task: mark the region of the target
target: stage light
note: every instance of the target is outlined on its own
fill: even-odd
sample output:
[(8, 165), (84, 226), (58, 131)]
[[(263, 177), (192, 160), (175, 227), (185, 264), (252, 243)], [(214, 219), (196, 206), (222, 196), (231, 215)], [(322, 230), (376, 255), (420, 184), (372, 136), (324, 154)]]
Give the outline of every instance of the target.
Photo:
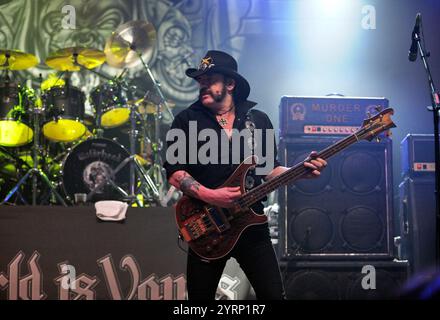
[(312, 0), (311, 3), (315, 6), (316, 10), (320, 12), (324, 15), (328, 17), (342, 18), (351, 12), (353, 8), (357, 1), (349, 0)]
[(358, 43), (358, 38), (362, 32), (361, 23), (361, 13), (362, 7), (359, 1), (341, 0), (314, 0), (310, 1), (300, 1), (293, 7), (296, 23), (296, 27), (292, 34), (292, 43), (295, 55), (294, 59), (299, 62), (305, 73), (300, 89), (311, 94), (324, 94), (334, 88), (345, 87), (349, 78), (353, 76), (356, 71), (352, 64)]

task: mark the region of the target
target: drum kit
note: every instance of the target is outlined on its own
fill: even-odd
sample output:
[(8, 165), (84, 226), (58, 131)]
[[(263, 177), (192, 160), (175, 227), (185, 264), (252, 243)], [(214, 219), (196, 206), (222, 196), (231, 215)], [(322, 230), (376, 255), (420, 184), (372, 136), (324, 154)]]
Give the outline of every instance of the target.
[[(163, 197), (167, 192), (161, 154), (160, 130), (163, 113), (167, 112), (172, 120), (171, 104), (165, 98), (148, 64), (154, 49), (156, 34), (154, 27), (145, 21), (131, 21), (120, 26), (107, 40), (104, 51), (91, 48), (77, 47), (63, 48), (51, 54), (45, 61), (46, 65), (58, 73), (43, 81), (40, 74), (41, 87), (36, 89), (13, 82), (10, 76), (14, 71), (32, 68), (38, 64), (38, 60), (34, 55), (16, 50), (0, 49), (0, 69), (3, 74), (0, 78), (0, 189), (7, 190), (1, 204), (16, 203), (30, 204), (28, 197), (32, 195), (32, 204), (60, 204), (64, 206), (81, 202), (95, 202), (99, 200), (121, 200), (137, 206), (164, 205)], [(124, 77), (127, 69), (139, 64), (143, 66), (149, 81), (153, 82), (154, 92), (148, 91), (141, 99), (129, 99), (134, 87)], [(79, 88), (71, 85), (71, 74), (83, 70), (94, 73), (104, 80), (97, 87), (93, 88), (88, 96)], [(114, 128), (124, 128), (129, 140), (127, 148), (116, 140), (105, 136), (106, 132)], [(116, 77), (112, 78), (93, 70), (105, 63), (124, 70)], [(87, 100), (92, 107), (94, 114), (87, 116), (85, 108)], [(13, 186), (6, 180), (13, 181)]]

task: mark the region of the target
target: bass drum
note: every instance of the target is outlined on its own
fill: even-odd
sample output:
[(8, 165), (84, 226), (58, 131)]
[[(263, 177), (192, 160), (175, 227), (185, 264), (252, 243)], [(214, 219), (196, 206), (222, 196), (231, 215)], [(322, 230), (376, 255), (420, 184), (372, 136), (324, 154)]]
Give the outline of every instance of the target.
[(120, 165), (122, 161), (130, 156), (128, 151), (120, 144), (112, 140), (101, 138), (94, 138), (82, 142), (75, 146), (67, 155), (62, 166), (62, 186), (66, 195), (71, 202), (75, 199), (74, 194), (93, 194), (89, 201), (94, 202), (102, 200), (122, 200), (122, 195), (116, 191), (114, 187), (107, 183), (101, 189), (99, 186), (102, 182), (110, 179), (119, 187), (127, 192), (129, 185), (130, 166), (129, 163), (115, 174), (115, 169)]

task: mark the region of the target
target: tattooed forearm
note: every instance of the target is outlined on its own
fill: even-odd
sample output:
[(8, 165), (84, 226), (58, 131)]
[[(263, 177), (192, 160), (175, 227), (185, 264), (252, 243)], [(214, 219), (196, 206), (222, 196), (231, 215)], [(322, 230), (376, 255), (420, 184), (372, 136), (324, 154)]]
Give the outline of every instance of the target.
[(191, 175), (184, 171), (177, 171), (171, 176), (170, 183), (179, 189), (185, 194), (192, 197), (199, 198), (199, 192), (202, 187), (202, 185), (195, 180)]
[(198, 196), (198, 192), (200, 189), (200, 183), (198, 183), (195, 179), (188, 175), (184, 177), (183, 176), (180, 182), (180, 190), (185, 194), (191, 196), (196, 197)]

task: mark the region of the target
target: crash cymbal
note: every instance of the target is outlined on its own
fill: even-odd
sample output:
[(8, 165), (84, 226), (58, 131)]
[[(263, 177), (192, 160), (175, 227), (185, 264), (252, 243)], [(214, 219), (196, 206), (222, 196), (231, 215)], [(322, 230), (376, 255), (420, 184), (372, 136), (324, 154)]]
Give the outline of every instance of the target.
[(140, 63), (139, 55), (141, 55), (144, 62), (148, 63), (151, 59), (154, 51), (156, 40), (156, 31), (153, 25), (145, 21), (130, 21), (118, 27), (107, 41), (104, 51), (107, 59), (107, 63), (111, 66), (119, 68), (128, 67), (132, 67)]
[(38, 64), (39, 63), (38, 59), (34, 55), (17, 50), (0, 49), (0, 70), (22, 70), (30, 68)]
[(104, 63), (106, 59), (104, 52), (92, 48), (76, 47), (67, 48), (61, 49), (53, 53), (47, 58), (45, 62), (50, 68), (61, 71), (80, 71), (81, 66), (87, 69), (93, 69), (99, 66)]

